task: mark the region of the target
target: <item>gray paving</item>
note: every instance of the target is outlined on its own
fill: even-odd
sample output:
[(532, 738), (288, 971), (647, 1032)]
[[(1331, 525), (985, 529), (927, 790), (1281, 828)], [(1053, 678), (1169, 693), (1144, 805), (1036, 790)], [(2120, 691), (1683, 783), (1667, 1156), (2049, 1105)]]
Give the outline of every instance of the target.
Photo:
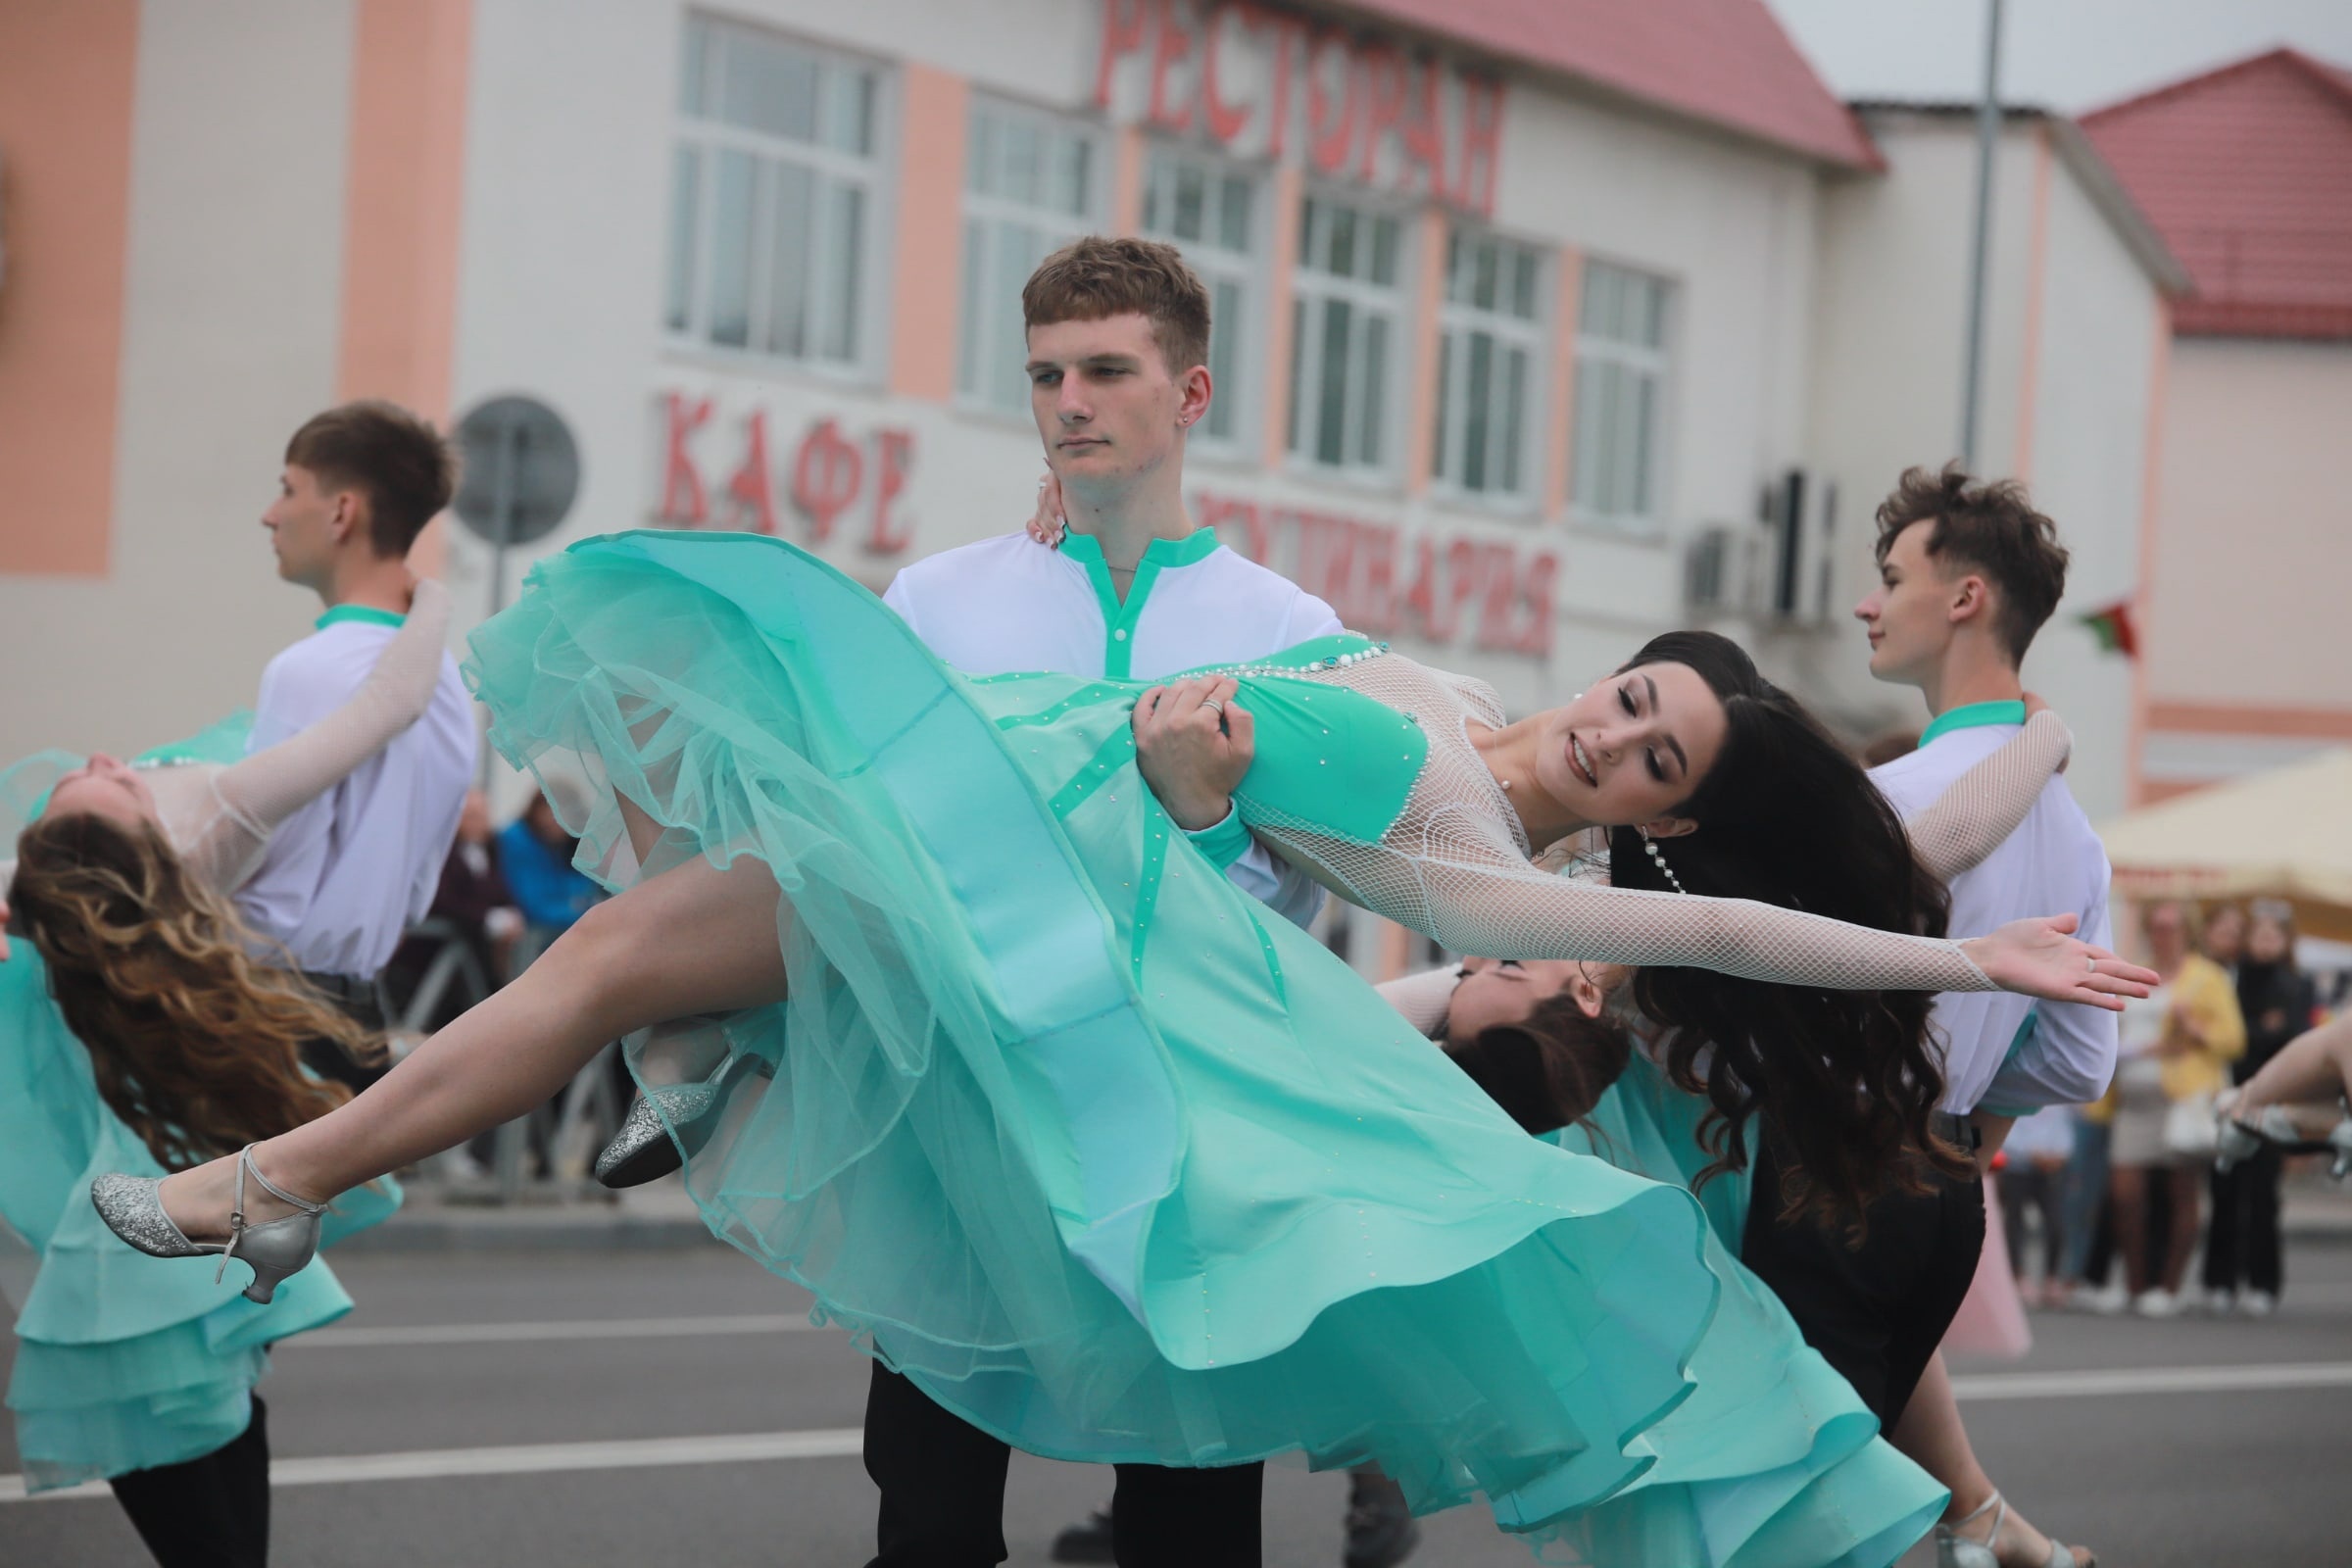
[[(855, 1429), (861, 1406), (866, 1365), (833, 1332), (777, 1332), (766, 1324), (802, 1305), (791, 1292), (723, 1249), (375, 1253), (339, 1265), (361, 1307), (345, 1325), (353, 1337), (424, 1325), (474, 1326), (599, 1322), (612, 1337), (566, 1337), (532, 1329), (488, 1343), (287, 1347), (267, 1386), (277, 1454), (285, 1461), (528, 1445), (694, 1440), (712, 1435)], [(2098, 1546), (2110, 1568), (2202, 1568), (2215, 1564), (2339, 1568), (2352, 1561), (2352, 1489), (2340, 1484), (2352, 1386), (2204, 1394), (2112, 1394), (1969, 1403), (1969, 1422), (1990, 1469), (2044, 1525)], [(856, 1456), (285, 1485), (276, 1494), (276, 1562), (336, 1568), (409, 1568), (420, 1564), (560, 1564), (568, 1568), (637, 1568), (648, 1562), (721, 1565), (860, 1564), (870, 1542), (872, 1493)], [(2271, 1321), (2144, 1321), (2039, 1315), (2035, 1350), (2023, 1363), (1958, 1368), (1968, 1373), (2352, 1363), (2352, 1244), (2306, 1239), (2296, 1244), (2286, 1309)], [(0, 1504), (0, 1564), (135, 1568), (147, 1560), (111, 1500)], [(1273, 1568), (1337, 1565), (1344, 1480), (1278, 1469), (1268, 1480), (1268, 1564)], [(1015, 1565), (1043, 1564), (1053, 1532), (1105, 1495), (1106, 1476), (1078, 1467), (1017, 1459), (1006, 1520)], [(1527, 1564), (1529, 1556), (1468, 1509), (1433, 1521), (1417, 1563), (1462, 1568)], [(678, 1337), (662, 1324), (683, 1314), (714, 1321), (709, 1332)], [(0, 1475), (17, 1470), (13, 1446), (0, 1435)]]

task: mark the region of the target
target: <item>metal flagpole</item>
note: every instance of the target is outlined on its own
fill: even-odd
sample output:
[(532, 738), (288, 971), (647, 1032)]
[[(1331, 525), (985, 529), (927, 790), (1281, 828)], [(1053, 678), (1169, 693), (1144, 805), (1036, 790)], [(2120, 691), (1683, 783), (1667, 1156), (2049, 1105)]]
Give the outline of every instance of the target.
[(1987, 0), (1988, 10), (1983, 89), (1978, 108), (1978, 170), (1961, 409), (1959, 448), (1962, 465), (1973, 472), (1976, 468), (1991, 209), (1994, 160), (2002, 120), (1999, 98), (1999, 57), (2004, 0)]

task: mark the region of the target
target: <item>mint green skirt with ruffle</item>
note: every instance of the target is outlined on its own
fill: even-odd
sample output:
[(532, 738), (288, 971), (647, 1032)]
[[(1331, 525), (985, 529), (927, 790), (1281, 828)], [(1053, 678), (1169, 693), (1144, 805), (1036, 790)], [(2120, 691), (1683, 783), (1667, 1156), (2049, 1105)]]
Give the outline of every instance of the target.
[[(1126, 711), (1140, 683), (1040, 675), (972, 682), (947, 669), (869, 593), (803, 552), (766, 537), (641, 532), (586, 541), (536, 565), (517, 604), (476, 631), (466, 672), (511, 761), (590, 780), (579, 865), (614, 888), (695, 858), (764, 861), (783, 891), (777, 927), (792, 996), (777, 1006), (662, 1029), (631, 1050), (641, 1080), (720, 1077), (728, 1089), (716, 1129), (688, 1155), (687, 1184), (714, 1232), (817, 1296), (817, 1311), (956, 1414), (1029, 1451), (1068, 1459), (1212, 1466), (1292, 1453), (1318, 1467), (1379, 1462), (1423, 1513), (1483, 1497), (1500, 1523), (1572, 1560), (1667, 1565), (1888, 1563), (1936, 1517), (1942, 1493), (1876, 1439), (1873, 1418), (1786, 1323), (1727, 1288), (1720, 1253), (1690, 1194), (1529, 1138), (1328, 950), (1237, 891), (1165, 818), (1136, 773)], [(666, 828), (640, 868), (621, 827), (625, 798)]]

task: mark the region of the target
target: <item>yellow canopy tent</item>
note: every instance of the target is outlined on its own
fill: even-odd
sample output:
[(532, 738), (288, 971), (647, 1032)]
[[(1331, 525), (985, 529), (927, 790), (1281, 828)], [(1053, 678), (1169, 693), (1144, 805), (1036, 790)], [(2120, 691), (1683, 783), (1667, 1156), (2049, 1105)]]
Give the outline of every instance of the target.
[(2115, 873), (2114, 893), (2135, 900), (2185, 898), (2201, 901), (2268, 897), (2291, 901), (2301, 931), (2317, 937), (2352, 942), (2352, 749), (2337, 749), (2284, 767), (2206, 788), (2112, 819), (2099, 829)]

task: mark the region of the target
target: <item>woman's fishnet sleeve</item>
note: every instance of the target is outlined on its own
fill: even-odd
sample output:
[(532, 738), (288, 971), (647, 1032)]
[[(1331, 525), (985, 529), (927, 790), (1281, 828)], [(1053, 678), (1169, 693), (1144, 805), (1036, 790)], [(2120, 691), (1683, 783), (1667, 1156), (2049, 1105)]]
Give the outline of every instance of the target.
[(2035, 712), (2016, 736), (1973, 766), (1905, 826), (1920, 862), (1944, 881), (1977, 865), (2016, 830), (2038, 800), (2049, 779), (2064, 768), (2071, 756), (2072, 735), (2053, 711)]
[(1460, 979), (1460, 972), (1452, 966), (1445, 966), (1382, 982), (1376, 987), (1382, 999), (1399, 1013), (1417, 1032), (1434, 1038), (1446, 1020), (1454, 990)]
[(439, 679), (450, 612), (447, 593), (438, 582), (427, 579), (418, 582), (410, 615), (385, 646), (368, 679), (333, 711), (285, 740), (220, 770), (210, 781), (219, 808), (179, 850), (216, 886), (235, 887), (278, 823), (327, 790), (416, 721), (429, 706)]

